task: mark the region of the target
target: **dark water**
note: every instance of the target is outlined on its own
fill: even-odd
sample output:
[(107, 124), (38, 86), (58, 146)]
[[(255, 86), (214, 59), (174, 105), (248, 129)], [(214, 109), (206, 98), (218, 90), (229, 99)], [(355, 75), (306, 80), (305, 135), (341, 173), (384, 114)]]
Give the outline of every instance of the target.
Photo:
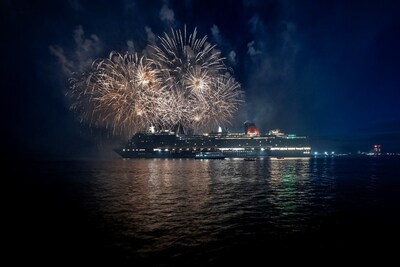
[(232, 160), (160, 160), (70, 161), (49, 161), (21, 163), (18, 179), (19, 187), (15, 195), (17, 226), (14, 242), (20, 257), (47, 264), (73, 263), (107, 263), (111, 265), (220, 265), (225, 263), (252, 262), (268, 262), (272, 259), (289, 260), (296, 254), (296, 260), (314, 258), (319, 254), (331, 260), (349, 256), (367, 258), (377, 256), (385, 259), (398, 253), (400, 241), (400, 162), (398, 158), (372, 158), (354, 159), (328, 158), (324, 159), (263, 160), (257, 161)]

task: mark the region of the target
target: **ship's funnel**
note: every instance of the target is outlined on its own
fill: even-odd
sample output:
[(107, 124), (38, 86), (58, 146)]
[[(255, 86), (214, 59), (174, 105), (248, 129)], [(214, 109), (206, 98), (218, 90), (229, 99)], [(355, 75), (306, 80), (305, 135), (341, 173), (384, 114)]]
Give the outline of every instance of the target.
[(249, 136), (259, 136), (260, 134), (255, 124), (255, 123), (248, 121), (247, 120), (244, 124), (245, 135), (246, 133)]

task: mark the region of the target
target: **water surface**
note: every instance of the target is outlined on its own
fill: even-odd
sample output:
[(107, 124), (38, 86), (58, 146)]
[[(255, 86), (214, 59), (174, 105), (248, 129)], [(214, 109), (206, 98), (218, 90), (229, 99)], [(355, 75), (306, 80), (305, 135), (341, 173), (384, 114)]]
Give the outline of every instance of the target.
[(356, 159), (328, 158), (312, 159), (267, 159), (255, 161), (245, 161), (241, 159), (210, 160), (174, 159), (149, 159), (98, 161), (40, 161), (24, 163), (19, 172), (21, 185), (18, 216), (21, 227), (21, 254), (27, 254), (42, 262), (67, 262), (109, 263), (116, 265), (200, 265), (244, 261), (252, 262), (275, 258), (300, 252), (306, 259), (314, 254), (331, 255), (362, 255), (380, 252), (389, 254), (396, 249), (389, 242), (399, 243), (400, 179), (399, 159), (393, 158), (360, 158)]

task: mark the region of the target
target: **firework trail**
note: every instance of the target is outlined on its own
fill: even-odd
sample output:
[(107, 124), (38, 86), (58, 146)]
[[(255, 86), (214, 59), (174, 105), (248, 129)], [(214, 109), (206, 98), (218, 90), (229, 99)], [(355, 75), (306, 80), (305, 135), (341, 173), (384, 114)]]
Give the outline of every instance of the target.
[(71, 109), (76, 111), (81, 120), (95, 126), (111, 129), (114, 134), (122, 135), (128, 137), (137, 132), (146, 130), (150, 126), (154, 126), (159, 129), (169, 129), (174, 130), (181, 129), (185, 132), (196, 131), (229, 122), (242, 100), (242, 92), (239, 85), (231, 75), (230, 71), (224, 64), (219, 52), (206, 41), (208, 37), (198, 39), (196, 30), (188, 35), (185, 27), (183, 32), (171, 30), (171, 34), (159, 37), (160, 43), (156, 45), (150, 46), (152, 56), (146, 57), (128, 53), (122, 55), (116, 52), (111, 52), (108, 59), (100, 59), (93, 62), (90, 72), (86, 74), (76, 74), (70, 80), (71, 87), (68, 93), (71, 100)]
[(71, 108), (77, 111), (82, 121), (86, 121), (95, 126), (108, 128), (112, 130), (114, 134), (131, 135), (138, 131), (143, 131), (148, 124), (152, 125), (158, 123), (162, 120), (159, 116), (165, 108), (165, 100), (167, 97), (164, 91), (159, 89), (158, 85), (160, 84), (156, 69), (151, 68), (146, 58), (140, 57), (136, 54), (128, 54), (122, 55), (115, 52), (111, 52), (108, 59), (97, 60), (93, 63), (91, 71), (87, 74), (83, 74), (71, 79), (71, 88), (70, 93), (72, 100)]

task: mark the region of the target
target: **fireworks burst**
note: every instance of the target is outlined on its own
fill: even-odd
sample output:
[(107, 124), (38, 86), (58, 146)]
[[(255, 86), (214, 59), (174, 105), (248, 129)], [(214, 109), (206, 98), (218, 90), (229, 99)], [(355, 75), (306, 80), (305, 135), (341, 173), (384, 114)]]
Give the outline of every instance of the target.
[(150, 126), (155, 126), (160, 129), (183, 129), (183, 131), (196, 131), (229, 122), (242, 100), (242, 92), (239, 85), (234, 79), (214, 46), (209, 44), (206, 36), (200, 39), (196, 38), (197, 34), (196, 30), (188, 36), (185, 27), (183, 32), (172, 30), (169, 36), (166, 32), (163, 37), (159, 37), (160, 45), (150, 46), (153, 51), (152, 56), (146, 57), (128, 53), (122, 55), (116, 52), (111, 52), (109, 58), (95, 60), (89, 73), (76, 75), (70, 79), (71, 86), (68, 94), (72, 100), (71, 109), (76, 110), (82, 120), (99, 127), (105, 127), (112, 130), (114, 134), (129, 136)]

